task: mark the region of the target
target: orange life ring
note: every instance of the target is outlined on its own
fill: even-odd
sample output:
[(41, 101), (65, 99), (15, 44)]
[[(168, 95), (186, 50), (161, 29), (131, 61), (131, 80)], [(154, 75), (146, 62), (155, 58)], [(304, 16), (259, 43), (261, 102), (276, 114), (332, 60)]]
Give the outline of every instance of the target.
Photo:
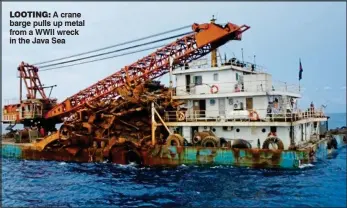
[(250, 119), (255, 121), (258, 120), (259, 120), (259, 116), (257, 112), (252, 110), (252, 111), (249, 112), (249, 117)]
[(210, 90), (211, 94), (215, 94), (218, 93), (219, 89), (218, 86), (214, 85), (212, 85)]
[(180, 121), (184, 121), (185, 119), (185, 113), (181, 111), (178, 111), (177, 114), (177, 120)]

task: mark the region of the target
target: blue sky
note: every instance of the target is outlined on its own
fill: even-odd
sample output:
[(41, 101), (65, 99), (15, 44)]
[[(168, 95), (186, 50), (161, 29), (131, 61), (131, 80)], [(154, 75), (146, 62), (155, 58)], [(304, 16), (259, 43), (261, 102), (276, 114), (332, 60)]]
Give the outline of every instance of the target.
[[(266, 2), (259, 3), (251, 2), (242, 3), (238, 2), (196, 2), (186, 3), (150, 2), (146, 3), (132, 2), (77, 2), (63, 3), (47, 2), (9, 3), (2, 3), (2, 84), (3, 105), (5, 100), (18, 98), (18, 91), (19, 85), (16, 76), (16, 68), (21, 61), (32, 63), (48, 60), (103, 47), (138, 38), (195, 23), (207, 23), (213, 14), (219, 22), (225, 23), (229, 21), (239, 25), (246, 24), (252, 27), (243, 36), (243, 40), (239, 42), (231, 42), (220, 48), (220, 52), (241, 57), (241, 48), (243, 48), (245, 60), (256, 54), (256, 63), (262, 65), (273, 75), (273, 80), (279, 80), (298, 85), (299, 58), (301, 58), (304, 71), (301, 86), (303, 90), (303, 97), (299, 104), (306, 109), (312, 100), (317, 105), (328, 104), (327, 112), (346, 112), (346, 2), (278, 2), (274, 3)], [(66, 37), (66, 45), (9, 45), (9, 12), (18, 10), (45, 10), (51, 12), (80, 12), (87, 25), (80, 29), (80, 35), (75, 37)], [(71, 95), (150, 53), (149, 51), (104, 61), (40, 73), (42, 82), (48, 85), (58, 84), (52, 95), (61, 101)], [(160, 80), (167, 82), (167, 76)]]

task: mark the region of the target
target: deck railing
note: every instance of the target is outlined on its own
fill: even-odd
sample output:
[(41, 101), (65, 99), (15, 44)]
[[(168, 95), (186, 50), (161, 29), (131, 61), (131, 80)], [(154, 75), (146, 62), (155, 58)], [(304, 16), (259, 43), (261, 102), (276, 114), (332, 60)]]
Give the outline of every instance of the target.
[[(240, 60), (231, 61), (231, 59), (226, 60), (228, 61), (218, 59), (218, 67), (228, 66), (239, 67), (244, 70), (249, 70), (251, 73), (252, 71), (259, 72), (264, 72), (266, 71), (266, 67), (261, 65), (245, 61), (243, 62)], [(194, 61), (189, 64), (189, 69), (207, 68), (211, 68), (211, 60), (206, 58), (201, 58), (199, 59)], [(174, 70), (186, 70), (185, 66), (183, 66), (181, 67)]]
[(295, 121), (303, 119), (312, 118), (325, 118), (326, 116), (322, 109), (316, 109), (312, 111), (300, 112), (276, 113), (275, 112), (267, 113), (267, 109), (259, 109), (252, 112), (257, 112), (252, 114), (251, 115), (251, 111), (245, 110), (223, 111), (212, 110), (208, 111), (204, 110), (180, 111), (166, 111), (164, 115), (164, 122), (175, 122), (179, 121), (184, 122), (199, 122), (203, 121), (226, 122), (249, 122), (253, 121), (264, 122), (288, 122)]
[[(173, 93), (174, 97), (175, 96), (200, 95), (201, 94), (207, 95), (212, 94), (235, 93), (246, 92), (265, 92), (278, 91), (292, 93), (300, 93), (299, 87), (296, 85), (288, 84), (285, 82), (281, 82), (277, 81), (272, 83), (267, 80), (256, 80), (258, 81), (253, 81), (231, 82), (204, 82), (200, 84), (195, 84), (193, 83), (189, 85), (177, 85)], [(211, 89), (214, 85), (218, 87), (218, 91), (217, 93)]]

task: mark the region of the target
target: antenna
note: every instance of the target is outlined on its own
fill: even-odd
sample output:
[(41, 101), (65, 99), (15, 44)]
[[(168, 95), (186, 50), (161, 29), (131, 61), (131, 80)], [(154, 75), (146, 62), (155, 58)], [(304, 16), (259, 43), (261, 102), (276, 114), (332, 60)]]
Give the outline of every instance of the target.
[(242, 56), (242, 62), (244, 65), (244, 59), (243, 52), (243, 48), (241, 48)]
[(254, 64), (256, 67), (256, 55), (254, 55)]

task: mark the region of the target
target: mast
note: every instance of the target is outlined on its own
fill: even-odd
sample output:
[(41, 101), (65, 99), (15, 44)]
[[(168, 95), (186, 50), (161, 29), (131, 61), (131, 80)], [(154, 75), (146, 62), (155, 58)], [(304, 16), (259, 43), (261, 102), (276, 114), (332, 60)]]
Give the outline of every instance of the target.
[[(211, 51), (211, 67), (217, 67), (217, 49), (215, 49)], [(210, 19), (210, 23), (213, 23), (214, 24), (216, 20), (214, 17), (214, 16), (213, 14), (211, 21)]]

